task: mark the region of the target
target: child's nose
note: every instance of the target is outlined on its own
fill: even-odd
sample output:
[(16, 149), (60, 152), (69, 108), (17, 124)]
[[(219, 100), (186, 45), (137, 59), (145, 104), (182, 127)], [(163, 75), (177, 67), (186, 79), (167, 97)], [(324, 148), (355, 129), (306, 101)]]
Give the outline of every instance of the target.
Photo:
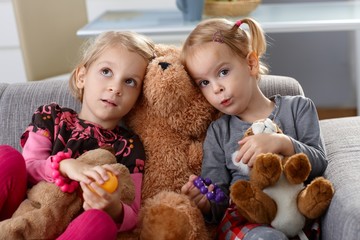
[(219, 93), (223, 91), (224, 91), (224, 87), (223, 86), (218, 84), (214, 84), (213, 86), (214, 90), (215, 93)]
[(114, 93), (119, 96), (121, 96), (121, 91), (120, 87), (109, 87), (108, 90), (113, 93)]

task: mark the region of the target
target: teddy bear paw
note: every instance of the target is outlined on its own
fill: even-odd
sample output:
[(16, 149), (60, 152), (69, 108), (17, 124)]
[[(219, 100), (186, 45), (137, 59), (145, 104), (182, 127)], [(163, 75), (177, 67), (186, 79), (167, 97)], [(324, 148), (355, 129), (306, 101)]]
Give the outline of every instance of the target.
[(308, 177), (310, 173), (311, 169), (310, 161), (306, 155), (302, 153), (300, 153), (292, 156), (287, 159), (284, 166), (284, 173), (288, 181), (292, 184), (299, 184), (305, 181)]
[(201, 212), (197, 206), (193, 203), (187, 195), (186, 195), (164, 190), (154, 196), (154, 197), (146, 199), (141, 209), (139, 223), (140, 226), (139, 239), (146, 240), (152, 240), (156, 239), (167, 240), (173, 239), (190, 240), (194, 239), (199, 240), (204, 240), (211, 239), (211, 233), (208, 232)]
[(257, 184), (260, 189), (264, 189), (264, 188), (275, 184), (279, 179), (282, 171), (281, 160), (279, 155), (271, 153), (267, 153), (265, 154), (259, 154), (256, 159), (253, 169), (251, 171), (251, 177), (250, 175), (251, 181), (252, 181)]
[(246, 218), (249, 222), (265, 224), (270, 224), (275, 217), (277, 209), (276, 203), (270, 197), (257, 187), (251, 184), (249, 181), (239, 180), (230, 187), (230, 197), (232, 201), (241, 215)]
[(309, 219), (315, 219), (319, 217), (326, 211), (329, 206), (334, 194), (334, 189), (330, 181), (322, 177), (319, 177), (314, 180), (302, 191), (298, 197), (298, 205), (299, 211)]

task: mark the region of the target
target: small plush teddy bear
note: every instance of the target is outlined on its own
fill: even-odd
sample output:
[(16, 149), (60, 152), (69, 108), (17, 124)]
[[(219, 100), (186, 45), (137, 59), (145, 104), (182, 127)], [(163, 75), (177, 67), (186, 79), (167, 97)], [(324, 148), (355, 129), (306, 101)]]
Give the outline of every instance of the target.
[[(289, 237), (293, 237), (299, 234), (304, 226), (306, 218), (313, 219), (320, 217), (327, 209), (330, 203), (334, 193), (333, 185), (327, 180), (322, 177), (318, 177), (305, 187), (303, 182), (308, 178), (311, 170), (311, 166), (309, 160), (305, 154), (301, 153), (288, 157), (284, 158), (277, 154), (269, 153), (258, 155), (253, 167), (250, 171), (250, 181), (243, 180), (239, 180), (232, 185), (230, 189), (230, 197), (236, 206), (240, 214), (246, 218), (249, 222), (265, 224), (269, 224), (275, 228), (283, 232)], [(255, 122), (252, 127), (248, 129), (244, 136), (247, 136), (260, 133), (282, 133), (276, 124), (269, 119), (265, 119), (267, 120)], [(237, 151), (233, 155), (233, 162), (241, 168), (247, 169), (246, 164), (237, 163), (234, 161)]]
[(156, 48), (156, 57), (149, 64), (143, 84), (143, 91), (137, 104), (127, 117), (126, 124), (139, 135), (144, 145), (146, 154), (145, 169), (142, 193), (142, 206), (140, 210), (140, 226), (138, 230), (141, 240), (152, 239), (162, 240), (169, 239), (195, 240), (210, 239), (209, 232), (205, 225), (202, 214), (197, 207), (193, 205), (187, 196), (180, 194), (181, 187), (186, 183), (191, 174), (199, 175), (202, 161), (202, 144), (209, 124), (218, 117), (218, 113), (206, 100), (191, 80), (180, 61), (180, 49), (174, 46), (158, 44)]
[[(82, 204), (81, 189), (72, 193), (65, 193), (60, 190), (58, 186), (52, 183), (41, 181), (28, 191), (27, 198), (21, 204), (11, 218), (0, 222), (0, 239), (54, 239), (62, 233), (68, 225), (82, 210)], [(114, 154), (108, 150), (99, 148), (94, 150), (89, 151), (79, 156), (77, 160), (89, 163), (94, 165), (113, 164), (120, 173), (120, 182), (118, 186), (121, 190), (123, 194), (121, 199), (124, 203), (131, 204), (135, 196), (134, 185), (128, 169), (124, 165), (117, 163)]]

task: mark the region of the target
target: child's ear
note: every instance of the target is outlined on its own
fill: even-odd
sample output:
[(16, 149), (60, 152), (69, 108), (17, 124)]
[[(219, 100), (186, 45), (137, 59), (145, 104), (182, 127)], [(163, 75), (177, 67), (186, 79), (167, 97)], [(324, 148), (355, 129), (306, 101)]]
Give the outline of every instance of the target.
[(252, 75), (256, 76), (258, 74), (259, 70), (259, 61), (256, 53), (254, 52), (250, 52), (247, 57), (247, 62), (249, 66), (251, 74)]
[(86, 68), (83, 66), (79, 67), (78, 67), (76, 71), (76, 85), (79, 89), (83, 89), (85, 84), (85, 82)]

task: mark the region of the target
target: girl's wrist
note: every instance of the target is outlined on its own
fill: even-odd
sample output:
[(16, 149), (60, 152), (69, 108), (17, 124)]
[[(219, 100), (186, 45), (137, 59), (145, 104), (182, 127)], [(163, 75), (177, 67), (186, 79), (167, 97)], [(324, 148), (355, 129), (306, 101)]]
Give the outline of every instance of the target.
[(59, 171), (62, 176), (68, 178), (67, 171), (66, 169), (69, 167), (67, 167), (69, 162), (73, 160), (72, 158), (66, 158), (59, 162)]
[(51, 161), (52, 175), (54, 182), (59, 187), (61, 191), (71, 193), (75, 191), (79, 185), (77, 181), (74, 181), (69, 178), (63, 176), (62, 172), (60, 170), (60, 162), (71, 157), (71, 154), (67, 152), (66, 153), (62, 152), (58, 152), (57, 154), (51, 157)]
[(279, 141), (281, 150), (280, 149), (280, 154), (284, 156), (289, 156), (295, 154), (295, 153), (292, 141), (291, 141), (290, 137), (284, 134), (281, 134), (282, 139)]

